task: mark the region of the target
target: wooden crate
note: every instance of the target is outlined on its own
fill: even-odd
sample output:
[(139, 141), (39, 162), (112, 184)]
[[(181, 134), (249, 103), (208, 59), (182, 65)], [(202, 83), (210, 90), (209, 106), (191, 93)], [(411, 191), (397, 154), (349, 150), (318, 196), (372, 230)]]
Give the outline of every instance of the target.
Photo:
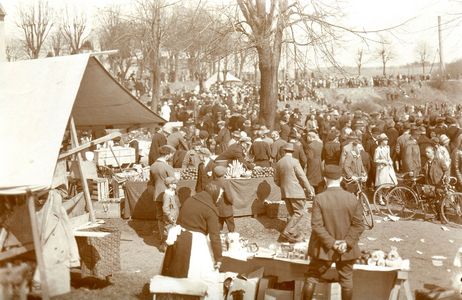
[(128, 164), (136, 162), (136, 154), (134, 148), (116, 146), (111, 149), (109, 148), (102, 148), (94, 151), (96, 164), (99, 166), (112, 166), (116, 167), (120, 164), (121, 165)]
[(109, 180), (106, 178), (98, 178), (96, 179), (89, 179), (88, 182), (91, 198), (92, 200), (101, 201), (105, 201), (110, 197), (109, 192)]
[(114, 218), (121, 218), (123, 206), (122, 208), (123, 201), (122, 203), (121, 198), (109, 198), (105, 201), (93, 201), (93, 206), (96, 218), (101, 218), (105, 219)]

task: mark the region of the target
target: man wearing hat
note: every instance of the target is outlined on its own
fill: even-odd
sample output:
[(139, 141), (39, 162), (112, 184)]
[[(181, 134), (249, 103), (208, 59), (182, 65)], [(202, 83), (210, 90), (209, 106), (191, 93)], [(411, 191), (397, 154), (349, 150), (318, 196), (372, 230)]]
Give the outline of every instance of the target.
[(238, 142), (235, 143), (228, 147), (228, 149), (219, 155), (215, 160), (215, 161), (219, 161), (221, 160), (230, 162), (234, 160), (238, 160), (240, 162), (248, 169), (253, 169), (253, 167), (250, 163), (245, 160), (245, 157), (249, 148), (252, 143), (250, 138), (248, 137), (241, 137)]
[(150, 178), (154, 185), (153, 201), (154, 201), (156, 209), (156, 219), (158, 223), (159, 234), (162, 235), (163, 228), (162, 217), (162, 209), (163, 199), (164, 193), (167, 188), (165, 181), (167, 177), (174, 177), (175, 175), (174, 169), (169, 165), (168, 161), (170, 161), (175, 151), (174, 147), (167, 145), (163, 145), (159, 150), (160, 157), (157, 158), (155, 162), (151, 165), (150, 170)]
[(217, 149), (216, 153), (219, 155), (227, 149), (229, 141), (231, 140), (231, 134), (229, 130), (225, 125), (226, 125), (225, 121), (221, 120), (217, 123), (219, 129), (218, 134), (216, 140), (218, 147), (217, 145)]
[(410, 136), (410, 134), (411, 126), (409, 122), (405, 122), (403, 125), (403, 133), (399, 136), (397, 140), (395, 149), (398, 157), (399, 163), (399, 169), (401, 172), (403, 167), (404, 151), (405, 145), (408, 140), (409, 140)]
[(289, 140), (290, 131), (291, 131), (290, 127), (288, 124), (288, 117), (284, 115), (281, 118), (279, 126), (280, 126), (280, 138), (288, 142)]
[(228, 232), (235, 232), (235, 225), (233, 213), (233, 200), (231, 196), (233, 194), (229, 192), (229, 188), (224, 178), (225, 173), (226, 175), (227, 168), (222, 166), (216, 166), (213, 170), (213, 175), (214, 181), (212, 182), (224, 189), (223, 197), (217, 201), (217, 205), (218, 211), (219, 216), (220, 230), (223, 230), (224, 225), (226, 222)]
[(273, 139), (267, 135), (271, 132), (265, 125), (262, 125), (260, 128), (260, 130), (262, 135), (261, 137), (263, 141), (267, 143), (271, 146), (272, 142), (273, 144)]
[(150, 149), (148, 156), (148, 161), (149, 165), (152, 165), (160, 155), (159, 152), (160, 147), (167, 144), (167, 140), (164, 134), (161, 126), (155, 126), (153, 135), (152, 136), (151, 144)]
[(282, 147), (286, 154), (278, 161), (274, 167), (274, 182), (280, 187), (281, 193), (281, 199), (285, 201), (290, 217), (281, 235), (285, 239), (290, 242), (298, 242), (302, 240), (299, 224), (306, 212), (306, 198), (314, 195), (314, 190), (307, 178), (299, 161), (293, 157), (294, 147), (293, 143), (288, 143)]
[(234, 131), (233, 131), (231, 135), (231, 139), (228, 141), (227, 148), (228, 148), (232, 145), (238, 143), (241, 137), (241, 135), (240, 131), (236, 131), (238, 130)]
[(414, 177), (420, 175), (421, 165), (421, 158), (420, 149), (417, 140), (419, 137), (420, 133), (419, 129), (415, 128), (410, 131), (410, 136), (405, 143), (403, 157), (403, 172), (412, 172)]
[(353, 295), (353, 266), (356, 259), (361, 256), (361, 252), (358, 243), (360, 237), (364, 229), (362, 222), (362, 208), (360, 203), (353, 194), (343, 190), (340, 186), (342, 171), (339, 166), (331, 165), (327, 165), (324, 170), (323, 175), (326, 181), (327, 189), (323, 192), (315, 196), (313, 206), (311, 222), (312, 232), (310, 238), (308, 249), (308, 254), (311, 258), (307, 273), (307, 277), (303, 288), (302, 299), (307, 300), (312, 299), (316, 285), (319, 281), (330, 268), (334, 261), (336, 265), (336, 270), (339, 275), (339, 282), (341, 286), (341, 296), (342, 300), (351, 300)]
[(433, 146), (434, 143), (433, 142), (426, 134), (426, 129), (424, 126), (420, 126), (418, 129), (420, 134), (417, 140), (417, 142), (419, 146), (421, 157), (421, 165), (424, 166), (427, 160), (427, 156), (425, 154), (425, 149), (429, 146)]
[(265, 136), (265, 131), (263, 130), (259, 130), (258, 132), (258, 136), (254, 141), (251, 146), (249, 153), (250, 155), (254, 157), (254, 162), (257, 166), (264, 167), (270, 167), (271, 153), (270, 145), (264, 141), (262, 140)]

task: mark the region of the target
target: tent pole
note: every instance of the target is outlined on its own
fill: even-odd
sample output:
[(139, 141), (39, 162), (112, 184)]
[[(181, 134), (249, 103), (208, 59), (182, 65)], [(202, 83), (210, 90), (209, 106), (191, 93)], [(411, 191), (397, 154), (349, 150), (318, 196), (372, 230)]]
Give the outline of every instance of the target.
[(42, 244), (39, 236), (37, 219), (35, 205), (35, 195), (28, 191), (27, 196), (27, 204), (31, 223), (31, 227), (35, 254), (37, 262), (37, 266), (39, 270), (41, 287), (41, 298), (45, 300), (49, 300), (49, 295), (47, 278), (46, 274), (44, 261), (42, 249)]
[[(97, 222), (96, 221), (91, 198), (90, 194), (87, 180), (83, 171), (82, 161), (82, 157), (80, 152), (76, 154), (77, 158), (77, 161), (78, 165), (84, 193), (84, 195), (89, 212), (90, 216), (90, 221), (93, 223)], [(79, 143), (75, 124), (74, 120), (72, 115), (71, 115), (69, 123), (70, 130), (72, 142), (74, 146), (74, 147), (78, 147)]]

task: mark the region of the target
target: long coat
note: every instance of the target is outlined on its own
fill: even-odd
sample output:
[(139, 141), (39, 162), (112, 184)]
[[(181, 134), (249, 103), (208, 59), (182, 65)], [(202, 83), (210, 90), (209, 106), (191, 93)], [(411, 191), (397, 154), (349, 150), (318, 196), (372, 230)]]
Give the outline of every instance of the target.
[(174, 177), (174, 169), (166, 162), (162, 160), (158, 159), (154, 162), (150, 168), (150, 174), (154, 184), (154, 193), (153, 197), (154, 201), (163, 201), (163, 194), (167, 187), (164, 182), (167, 177)]
[(148, 156), (148, 159), (149, 165), (152, 165), (160, 155), (159, 152), (159, 148), (162, 146), (167, 144), (167, 140), (165, 136), (161, 133), (157, 132), (153, 134), (150, 149)]
[(411, 139), (409, 139), (406, 143), (404, 149), (404, 155), (402, 156), (403, 168), (403, 172), (414, 172), (415, 176), (420, 174), (421, 164), (421, 159), (419, 146), (415, 140)]
[(313, 141), (307, 145), (307, 154), (306, 152), (307, 160), (307, 164), (306, 169), (307, 177), (311, 185), (317, 186), (323, 181), (322, 170), (322, 159), (323, 143), (319, 141)]
[(282, 199), (305, 199), (306, 195), (304, 189), (313, 190), (301, 166), (299, 161), (291, 156), (287, 155), (279, 160), (274, 167), (274, 180), (276, 184), (280, 187)]
[(392, 160), (390, 156), (390, 146), (378, 146), (375, 151), (374, 158), (374, 162), (376, 165), (376, 169), (375, 186), (377, 187), (384, 184), (390, 184), (395, 185), (397, 184), (397, 180), (395, 172), (393, 168), (393, 164)]
[[(328, 261), (343, 261), (357, 259), (361, 254), (360, 249), (358, 245), (358, 241), (364, 229), (362, 222), (362, 208), (360, 202), (358, 202), (355, 196), (339, 187), (330, 187), (325, 191), (315, 196), (313, 206), (311, 223), (312, 231), (309, 243), (308, 254), (313, 258)], [(336, 240), (345, 240), (347, 244), (347, 252), (341, 255), (331, 248)]]
[(441, 185), (443, 177), (448, 176), (449, 176), (449, 169), (445, 163), (441, 160), (435, 157), (431, 162), (427, 161), (423, 168), (423, 172), (425, 175), (426, 183), (430, 185), (434, 185), (436, 186)]

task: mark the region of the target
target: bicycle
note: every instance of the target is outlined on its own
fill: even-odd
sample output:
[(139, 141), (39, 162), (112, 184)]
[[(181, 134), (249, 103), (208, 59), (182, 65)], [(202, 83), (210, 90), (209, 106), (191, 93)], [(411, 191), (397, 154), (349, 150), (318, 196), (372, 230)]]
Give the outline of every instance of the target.
[[(400, 183), (389, 191), (385, 197), (386, 201), (386, 208), (389, 214), (396, 217), (406, 220), (412, 219), (415, 215), (420, 205), (419, 205), (422, 198), (420, 189), (418, 187), (418, 181), (424, 176), (421, 175), (414, 177), (412, 171), (398, 176)], [(411, 177), (407, 178), (408, 175), (411, 175)]]
[(381, 215), (385, 215), (388, 214), (384, 211), (387, 211), (386, 202), (385, 204), (386, 195), (397, 185), (389, 184), (383, 184), (376, 188), (373, 195), (373, 200), (374, 208), (377, 213)]
[(426, 214), (429, 213), (440, 217), (441, 222), (456, 226), (462, 226), (462, 193), (456, 192), (454, 186), (457, 181), (455, 177), (451, 177), (443, 181), (443, 185), (438, 188), (431, 186), (419, 184), (418, 181), (424, 176), (422, 175), (403, 180), (408, 183), (408, 186), (401, 185), (394, 188), (386, 195), (387, 203), (387, 208), (390, 214), (406, 220), (413, 218), (420, 208), (426, 219)]
[(356, 197), (361, 204), (362, 208), (363, 219), (363, 223), (368, 229), (372, 229), (374, 226), (374, 222), (372, 210), (367, 196), (364, 192), (363, 189), (363, 185), (366, 181), (366, 179), (361, 177), (360, 177), (356, 179), (348, 179), (344, 178), (343, 181), (347, 184), (352, 184), (350, 183), (356, 184), (356, 192), (354, 193)]

